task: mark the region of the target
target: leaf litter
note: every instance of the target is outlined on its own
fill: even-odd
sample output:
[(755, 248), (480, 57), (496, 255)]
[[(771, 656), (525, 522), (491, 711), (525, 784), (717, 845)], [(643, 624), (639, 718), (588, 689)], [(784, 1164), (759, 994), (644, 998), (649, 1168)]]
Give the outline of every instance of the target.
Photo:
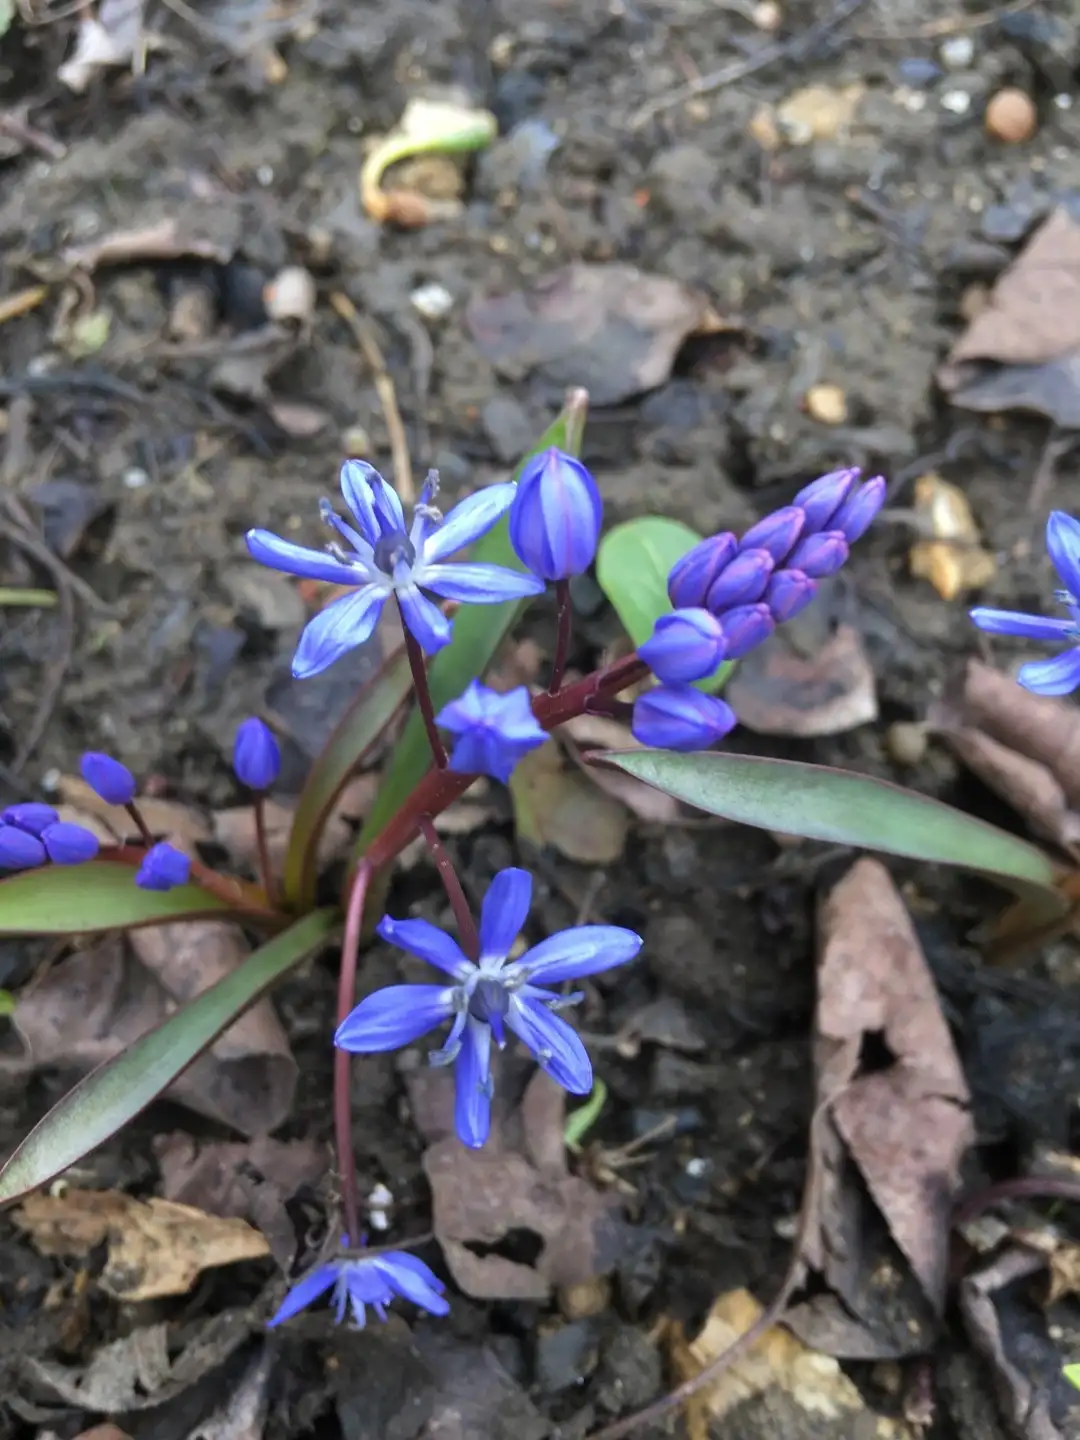
[(118, 1191), (90, 1191), (71, 1187), (58, 1194), (31, 1194), (14, 1213), (15, 1224), (30, 1235), (41, 1254), (85, 1256), (107, 1240), (108, 1256), (97, 1284), (116, 1299), (132, 1302), (188, 1293), (203, 1270), (267, 1256), (270, 1252), (266, 1237), (243, 1220), (210, 1215), (193, 1207), (154, 1197), (144, 1202)]

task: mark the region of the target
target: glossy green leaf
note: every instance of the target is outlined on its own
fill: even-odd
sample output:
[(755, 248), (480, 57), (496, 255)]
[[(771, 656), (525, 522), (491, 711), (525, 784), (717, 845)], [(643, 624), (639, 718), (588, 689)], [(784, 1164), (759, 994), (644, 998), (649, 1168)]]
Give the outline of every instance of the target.
[(407, 654), (403, 648), (389, 659), (370, 683), (363, 688), (313, 764), (297, 804), (284, 866), (283, 885), (286, 904), (297, 911), (309, 909), (314, 902), (317, 873), (317, 846), (323, 829), (334, 803), (364, 757), (411, 694), (411, 676)]
[(134, 884), (135, 870), (130, 864), (100, 859), (72, 867), (53, 866), (19, 872), (0, 881), (0, 934), (72, 935), (135, 927), (230, 912), (229, 903), (192, 883), (166, 892), (145, 891)]
[(643, 516), (617, 525), (603, 536), (598, 550), (596, 568), (597, 580), (636, 647), (644, 643), (651, 635), (657, 618), (672, 611), (667, 589), (668, 577), (673, 565), (703, 538), (690, 527), (676, 520), (661, 516)]
[(233, 973), (225, 977), (136, 1041), (121, 1054), (87, 1075), (39, 1122), (0, 1171), (0, 1204), (47, 1183), (108, 1139), (165, 1090), (188, 1065), (259, 996), (324, 941), (339, 923), (337, 911), (326, 909), (309, 914), (256, 951)]
[(886, 781), (828, 767), (767, 758), (708, 753), (683, 754), (666, 751), (645, 750), (604, 755), (606, 762), (697, 808), (734, 821), (794, 835), (980, 871), (1013, 888), (1035, 886), (1053, 890), (1055, 869), (1049, 857), (1030, 843), (938, 801)]
[[(673, 610), (667, 588), (670, 570), (702, 537), (690, 527), (676, 520), (661, 516), (642, 516), (618, 525), (604, 535), (597, 554), (597, 578), (636, 648), (644, 643), (652, 634), (657, 619)], [(729, 662), (720, 666), (713, 675), (697, 683), (696, 688), (710, 692), (719, 690), (734, 666)]]
[[(452, 642), (436, 655), (427, 672), (435, 712), (462, 693), (470, 681), (483, 673), (524, 607), (524, 600), (494, 605), (463, 605), (454, 616)], [(391, 758), (383, 782), (361, 832), (355, 854), (362, 854), (407, 798), (431, 765), (431, 754), (420, 715), (413, 712)], [(516, 473), (530, 456), (554, 445), (571, 454), (579, 455), (585, 415), (583, 404), (570, 402), (522, 461)], [(472, 547), (469, 558), (476, 562), (492, 563), (516, 570), (525, 569), (511, 547), (506, 517)]]

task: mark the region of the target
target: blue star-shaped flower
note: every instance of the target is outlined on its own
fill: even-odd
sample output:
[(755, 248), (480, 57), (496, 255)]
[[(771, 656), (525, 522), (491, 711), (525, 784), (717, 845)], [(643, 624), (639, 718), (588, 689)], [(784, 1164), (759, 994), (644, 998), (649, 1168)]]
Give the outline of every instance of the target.
[(453, 984), (409, 984), (384, 987), (365, 998), (337, 1028), (335, 1045), (354, 1053), (383, 1052), (407, 1045), (443, 1022), (453, 1022), (445, 1043), (431, 1056), (432, 1064), (455, 1063), (457, 1133), (465, 1144), (478, 1149), (488, 1137), (493, 1089), (490, 1064), (492, 1043), (504, 1046), (506, 1027), (518, 1035), (544, 1070), (562, 1087), (575, 1094), (588, 1094), (592, 1088), (592, 1067), (578, 1034), (553, 1012), (555, 1007), (575, 1002), (580, 996), (563, 996), (542, 987), (595, 974), (631, 960), (643, 945), (640, 936), (625, 928), (600, 925), (578, 926), (552, 935), (512, 962), (507, 957), (529, 913), (533, 879), (527, 871), (513, 867), (497, 873), (484, 899), (479, 930), (480, 952), (478, 963), (468, 959), (453, 938), (423, 919), (397, 921), (384, 916), (376, 933), (450, 975)]
[(523, 755), (545, 743), (549, 737), (534, 716), (528, 687), (521, 686), (504, 694), (496, 692), (474, 680), (458, 699), (446, 705), (436, 718), (437, 724), (457, 737), (450, 759), (449, 768), (462, 773), (484, 774), (508, 784), (514, 767)]
[(357, 525), (345, 523), (326, 500), (322, 501), (322, 517), (346, 543), (335, 542), (325, 551), (310, 549), (258, 528), (245, 536), (249, 551), (257, 561), (290, 574), (356, 588), (354, 593), (334, 601), (305, 626), (292, 664), (296, 678), (312, 677), (370, 638), (388, 597), (397, 596), (405, 625), (427, 653), (434, 653), (449, 642), (452, 625), (423, 591), (428, 589), (441, 597), (468, 603), (497, 603), (541, 593), (545, 584), (535, 576), (491, 564), (447, 561), (451, 556), (486, 533), (512, 505), (516, 489), (513, 482), (492, 485), (460, 501), (444, 518), (432, 503), (439, 487), (437, 473), (430, 472), (407, 530), (401, 503), (392, 487), (368, 463), (353, 459), (342, 465), (340, 489)]
[(364, 1328), (367, 1305), (372, 1305), (379, 1319), (386, 1320), (386, 1306), (396, 1297), (406, 1298), (432, 1314), (443, 1316), (449, 1312), (449, 1304), (444, 1297), (442, 1283), (425, 1263), (405, 1252), (391, 1251), (359, 1256), (344, 1256), (314, 1269), (292, 1288), (268, 1324), (273, 1327), (292, 1317), (332, 1288), (338, 1324), (349, 1314), (355, 1328)]
[(1080, 521), (1063, 512), (1055, 511), (1049, 515), (1046, 532), (1047, 550), (1064, 587), (1055, 596), (1068, 610), (1071, 618), (1067, 620), (982, 607), (973, 609), (969, 614), (977, 627), (989, 633), (1009, 635), (1028, 640), (1053, 642), (1068, 640), (1074, 642), (1070, 648), (1048, 660), (1029, 662), (1020, 668), (1016, 679), (1025, 688), (1037, 694), (1057, 696), (1071, 693), (1080, 683)]

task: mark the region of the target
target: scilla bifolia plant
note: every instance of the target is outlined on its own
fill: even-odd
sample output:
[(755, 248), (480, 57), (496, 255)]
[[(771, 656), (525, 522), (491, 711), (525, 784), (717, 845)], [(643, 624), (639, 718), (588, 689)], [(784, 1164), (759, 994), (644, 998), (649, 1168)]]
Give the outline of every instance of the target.
[[(351, 459), (341, 468), (341, 506), (321, 504), (330, 542), (312, 547), (253, 528), (246, 547), (263, 565), (344, 589), (304, 628), (292, 664), (299, 684), (368, 641), (388, 604), (399, 614), (403, 644), (362, 691), (315, 763), (298, 800), (282, 874), (272, 873), (262, 819), (263, 800), (277, 779), (280, 756), (272, 733), (256, 718), (243, 722), (235, 739), (234, 772), (253, 797), (261, 863), (257, 880), (222, 873), (152, 834), (140, 809), (135, 778), (117, 758), (86, 754), (83, 776), (102, 797), (130, 814), (130, 840), (99, 850), (95, 838), (42, 805), (12, 806), (0, 819), (0, 932), (64, 936), (209, 917), (234, 920), (264, 939), (244, 964), (81, 1082), (40, 1122), (0, 1173), (0, 1202), (55, 1177), (113, 1133), (157, 1095), (254, 1000), (311, 952), (341, 935), (333, 1104), (344, 1252), (306, 1275), (284, 1300), (274, 1324), (328, 1292), (355, 1324), (399, 1295), (439, 1315), (448, 1309), (440, 1282), (422, 1262), (404, 1252), (355, 1251), (361, 1236), (351, 1130), (349, 1074), (353, 1056), (395, 1049), (433, 1033), (431, 1062), (452, 1070), (460, 1142), (479, 1148), (489, 1135), (494, 1051), (515, 1038), (566, 1091), (586, 1095), (593, 1085), (590, 1058), (566, 1014), (581, 996), (558, 987), (633, 961), (642, 943), (632, 930), (603, 924), (577, 926), (514, 948), (527, 923), (534, 883), (524, 868), (496, 874), (476, 918), (433, 821), (481, 774), (506, 783), (518, 761), (559, 725), (589, 710), (619, 714), (632, 695), (632, 729), (642, 748), (604, 758), (697, 807), (777, 830), (973, 866), (1013, 884), (1052, 888), (1050, 861), (1022, 841), (893, 785), (823, 768), (714, 752), (737, 719), (717, 692), (730, 666), (813, 600), (820, 581), (840, 568), (884, 501), (885, 483), (849, 469), (818, 478), (744, 534), (701, 537), (677, 522), (649, 516), (601, 536), (602, 505), (594, 479), (578, 458), (587, 398), (578, 390), (513, 481), (493, 484), (445, 508), (433, 473), (411, 515), (371, 465)], [(374, 879), (419, 835), (429, 847), (455, 919), (453, 935), (421, 919), (382, 917), (377, 936), (428, 962), (429, 983), (383, 987), (356, 1005), (355, 984), (365, 907)], [(317, 843), (335, 800), (368, 751), (412, 704), (346, 872), (339, 907), (316, 903)], [(526, 604), (553, 586), (557, 618), (547, 688), (497, 693), (480, 678)], [(572, 634), (571, 582), (596, 562), (599, 579), (638, 648), (606, 667), (566, 682)]]

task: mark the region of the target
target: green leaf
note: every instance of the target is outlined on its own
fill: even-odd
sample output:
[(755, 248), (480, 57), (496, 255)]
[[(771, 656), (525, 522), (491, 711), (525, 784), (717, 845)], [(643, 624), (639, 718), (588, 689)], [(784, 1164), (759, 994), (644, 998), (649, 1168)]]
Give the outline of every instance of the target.
[(270, 986), (325, 940), (339, 922), (338, 912), (326, 908), (310, 914), (254, 952), (237, 970), (215, 984), (115, 1057), (86, 1076), (35, 1127), (0, 1172), (0, 1203), (10, 1201), (44, 1184), (94, 1150), (162, 1093), (201, 1052)]
[(1062, 1373), (1065, 1379), (1076, 1388), (1080, 1390), (1080, 1363), (1073, 1363), (1063, 1367)]
[(20, 872), (0, 881), (0, 934), (70, 935), (129, 928), (231, 912), (227, 902), (193, 883), (164, 892), (148, 891), (136, 886), (133, 866), (100, 858), (74, 867), (53, 866)]
[[(486, 669), (497, 649), (514, 624), (526, 602), (512, 601), (496, 605), (463, 605), (455, 615), (451, 643), (437, 654), (427, 672), (435, 712), (460, 695), (469, 683)], [(380, 789), (358, 839), (355, 855), (362, 854), (405, 801), (431, 765), (431, 755), (421, 716), (413, 712), (391, 758)], [(572, 399), (517, 468), (515, 479), (528, 458), (553, 445), (571, 454), (579, 455), (584, 424), (584, 402)], [(508, 523), (505, 517), (471, 548), (471, 561), (492, 563), (520, 571), (524, 569), (510, 545)]]
[(302, 912), (313, 906), (317, 876), (317, 846), (323, 829), (334, 803), (370, 747), (377, 740), (411, 694), (411, 676), (407, 654), (403, 648), (391, 657), (369, 684), (363, 688), (313, 764), (298, 801), (290, 833), (283, 875), (285, 904)]
[(596, 566), (597, 579), (637, 648), (651, 636), (657, 618), (673, 610), (667, 592), (668, 575), (671, 569), (702, 537), (690, 527), (676, 520), (660, 516), (644, 516), (617, 525), (603, 536), (598, 550)]
[[(673, 610), (667, 588), (670, 570), (702, 537), (690, 527), (676, 520), (660, 516), (644, 516), (617, 525), (602, 538), (597, 555), (597, 579), (637, 648), (652, 635), (656, 620)], [(696, 688), (709, 692), (719, 691), (734, 665), (729, 662), (720, 666), (714, 674), (697, 683)]]
[(1030, 843), (938, 801), (886, 781), (836, 769), (799, 762), (726, 754), (643, 751), (606, 754), (602, 760), (699, 809), (738, 822), (794, 835), (980, 871), (1015, 889), (1035, 886), (1054, 891), (1055, 869), (1049, 857)]

